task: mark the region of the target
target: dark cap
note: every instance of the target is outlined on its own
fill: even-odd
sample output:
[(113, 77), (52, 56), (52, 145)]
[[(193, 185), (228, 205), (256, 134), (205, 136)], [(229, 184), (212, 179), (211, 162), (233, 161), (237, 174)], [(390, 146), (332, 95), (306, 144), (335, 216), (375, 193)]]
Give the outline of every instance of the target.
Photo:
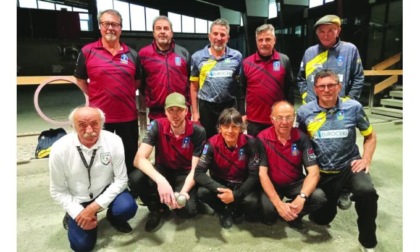
[(170, 107), (174, 107), (174, 106), (182, 108), (187, 108), (186, 103), (185, 97), (182, 94), (175, 92), (167, 96), (165, 103), (165, 109), (167, 109)]
[(341, 26), (341, 20), (338, 16), (334, 15), (326, 15), (321, 18), (315, 23), (314, 28), (315, 30), (319, 25), (328, 24), (338, 24), (336, 25)]

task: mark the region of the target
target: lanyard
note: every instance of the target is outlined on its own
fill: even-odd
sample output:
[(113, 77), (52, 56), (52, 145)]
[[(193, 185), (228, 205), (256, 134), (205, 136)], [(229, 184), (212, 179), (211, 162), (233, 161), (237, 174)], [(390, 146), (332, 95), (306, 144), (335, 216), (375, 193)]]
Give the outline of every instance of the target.
[[(90, 189), (91, 185), (91, 179), (90, 170), (92, 166), (96, 155), (97, 149), (94, 149), (93, 151), (89, 165), (88, 165), (86, 160), (84, 156), (80, 147), (81, 146), (77, 146), (77, 149), (84, 165), (86, 168), (88, 172), (89, 185), (88, 189)], [(91, 199), (93, 198), (93, 194), (91, 193), (89, 193), (89, 195)]]

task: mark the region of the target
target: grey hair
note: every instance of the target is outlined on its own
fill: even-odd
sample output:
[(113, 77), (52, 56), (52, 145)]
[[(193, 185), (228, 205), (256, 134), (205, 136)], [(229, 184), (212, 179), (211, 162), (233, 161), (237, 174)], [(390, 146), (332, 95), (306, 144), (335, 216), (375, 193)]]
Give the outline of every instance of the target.
[(101, 18), (103, 14), (108, 13), (112, 15), (117, 16), (120, 20), (121, 26), (122, 28), (122, 24), (123, 20), (121, 15), (117, 10), (111, 9), (106, 9), (108, 10), (101, 11), (99, 12), (97, 18), (98, 22), (98, 26), (100, 22), (100, 18)]
[[(82, 107), (77, 107), (72, 110), (69, 115), (68, 118), (71, 124), (71, 126), (74, 130), (75, 129), (75, 125), (74, 116), (77, 111), (82, 108), (84, 108), (87, 106), (80, 106)], [(105, 121), (105, 116), (104, 112), (100, 109), (96, 107), (90, 107), (94, 109), (99, 113), (101, 122), (100, 121), (101, 127), (102, 128), (103, 128)]]
[(225, 108), (221, 113), (218, 119), (218, 127), (222, 126), (223, 125), (229, 125), (233, 123), (234, 124), (241, 127), (241, 128), (243, 132), (246, 128), (246, 124), (243, 122), (242, 117), (242, 116), (239, 111), (238, 111), (234, 108)]
[(211, 26), (210, 27), (210, 33), (214, 25), (216, 25), (225, 26), (227, 30), (227, 34), (229, 34), (230, 28), (229, 22), (226, 19), (220, 18), (212, 22)]
[(319, 78), (332, 77), (337, 84), (339, 84), (340, 83), (338, 75), (332, 70), (330, 69), (323, 69), (315, 75), (314, 82), (314, 84), (315, 86)]
[(264, 24), (256, 28), (256, 32), (255, 33), (256, 37), (261, 33), (266, 31), (270, 31), (274, 37), (275, 35), (275, 29), (273, 25), (271, 24)]
[(156, 16), (158, 17), (154, 18), (153, 22), (152, 26), (153, 25), (152, 29), (154, 32), (155, 24), (158, 20), (165, 20), (169, 22), (170, 27), (171, 31), (173, 31), (172, 24), (172, 23), (168, 17), (166, 16), (160, 15), (162, 16)]

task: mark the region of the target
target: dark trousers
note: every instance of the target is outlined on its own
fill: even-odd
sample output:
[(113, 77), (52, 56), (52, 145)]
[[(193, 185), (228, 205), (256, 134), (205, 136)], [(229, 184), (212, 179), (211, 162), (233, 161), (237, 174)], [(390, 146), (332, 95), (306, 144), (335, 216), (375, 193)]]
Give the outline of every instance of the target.
[[(70, 242), (70, 246), (72, 250), (77, 251), (92, 251), (96, 243), (97, 237), (97, 227), (91, 230), (85, 230), (78, 226), (77, 222), (74, 219), (70, 218), (68, 220), (68, 238)], [(114, 221), (126, 222), (135, 216), (138, 206), (129, 191), (125, 190), (116, 197), (111, 203), (108, 207), (108, 211), (110, 215)], [(81, 204), (85, 207), (91, 203), (91, 202)]]
[(133, 162), (138, 148), (139, 130), (139, 125), (137, 120), (132, 121), (117, 123), (104, 123), (104, 129), (114, 133), (121, 137), (124, 146), (125, 158), (125, 162), (127, 169), (127, 174), (134, 170)]
[[(138, 169), (137, 169), (129, 174), (129, 185), (133, 195), (138, 196), (151, 212), (166, 210), (169, 209), (167, 205), (160, 202), (160, 198), (157, 187), (157, 184), (144, 173)], [(162, 169), (156, 168), (167, 180), (172, 187), (174, 192), (180, 192), (183, 186), (188, 175), (189, 171), (166, 171), (170, 169)], [(197, 188), (193, 187), (188, 193), (190, 197), (186, 204), (183, 208), (178, 209), (174, 209), (175, 213), (181, 218), (191, 218), (197, 215)]]
[(337, 174), (329, 174), (321, 173), (321, 178), (318, 184), (318, 186), (324, 190), (328, 200), (326, 204), (318, 210), (310, 214), (311, 220), (319, 224), (328, 224), (334, 219), (337, 213), (337, 201), (343, 188), (348, 188), (353, 195), (351, 200), (355, 201), (355, 207), (358, 217), (357, 221), (359, 233), (359, 242), (365, 247), (370, 248), (375, 247), (377, 243), (376, 232), (376, 225), (375, 221), (377, 216), (377, 210), (378, 206), (377, 202), (379, 197), (373, 185), (370, 175), (364, 172), (354, 173), (352, 172), (350, 167), (348, 167)]
[[(302, 210), (299, 214), (300, 218), (307, 214), (308, 214), (321, 208), (327, 201), (325, 193), (318, 187), (307, 199)], [(279, 214), (274, 206), (270, 200), (264, 192), (262, 192), (261, 201), (263, 215), (264, 221), (272, 223), (276, 221), (279, 216)], [(289, 199), (294, 200), (300, 193), (303, 185), (304, 179), (284, 187), (274, 186), (277, 192), (281, 199), (285, 197)]]
[(207, 139), (217, 134), (218, 132), (217, 125), (218, 119), (220, 114), (224, 109), (234, 107), (236, 103), (235, 102), (235, 98), (230, 101), (223, 103), (215, 103), (209, 102), (199, 99), (199, 106), (200, 124), (204, 127), (206, 131), (206, 135)]
[[(198, 199), (202, 202), (207, 204), (217, 213), (229, 212), (231, 214), (235, 216), (240, 216), (244, 215), (252, 220), (260, 211), (260, 204), (259, 200), (260, 192), (260, 188), (256, 189), (248, 194), (242, 199), (235, 199), (235, 201), (229, 204), (226, 204), (219, 199), (216, 192), (211, 191), (205, 187), (201, 186), (198, 189)], [(226, 182), (224, 185), (229, 188), (233, 191), (235, 187), (229, 186)]]
[(271, 126), (271, 124), (265, 124), (249, 121), (247, 121), (247, 134), (252, 136), (257, 137), (258, 133), (267, 128)]

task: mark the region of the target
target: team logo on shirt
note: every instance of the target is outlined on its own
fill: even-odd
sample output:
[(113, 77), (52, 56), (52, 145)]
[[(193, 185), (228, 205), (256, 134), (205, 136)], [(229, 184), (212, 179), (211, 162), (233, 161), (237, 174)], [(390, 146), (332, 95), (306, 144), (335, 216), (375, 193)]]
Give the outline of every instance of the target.
[(244, 148), (240, 148), (242, 149), (239, 149), (238, 156), (238, 160), (241, 161), (245, 159), (245, 153)]
[(126, 54), (122, 54), (120, 59), (120, 63), (124, 64), (128, 64), (128, 58)]
[(204, 155), (207, 154), (208, 148), (208, 144), (205, 144), (203, 150), (202, 154)]
[(111, 159), (111, 153), (109, 152), (105, 152), (107, 153), (101, 153), (100, 156), (101, 163), (104, 165), (108, 165), (110, 163)]
[(337, 65), (341, 67), (342, 65), (343, 67), (344, 61), (344, 57), (340, 55), (337, 59)]
[(281, 65), (280, 61), (274, 61), (273, 64), (273, 71), (280, 71)]
[(228, 58), (226, 58), (224, 61), (224, 63), (228, 64), (232, 61)]
[(316, 139), (327, 139), (340, 138), (344, 138), (348, 137), (349, 132), (348, 129), (345, 129), (341, 130), (332, 130), (318, 131), (315, 133), (313, 138)]
[(311, 148), (307, 150), (308, 161), (312, 161), (316, 160), (316, 156), (314, 151), (313, 148)]
[(342, 111), (338, 111), (337, 114), (337, 119), (339, 120), (343, 120), (344, 118), (344, 113)]
[(291, 149), (291, 155), (293, 156), (297, 156), (299, 155), (299, 151), (296, 144), (292, 144)]
[(179, 57), (175, 57), (175, 65), (177, 66), (181, 66), (181, 58)]
[(186, 137), (183, 139), (182, 148), (185, 148), (183, 149), (188, 148), (189, 148), (190, 138), (191, 137)]

